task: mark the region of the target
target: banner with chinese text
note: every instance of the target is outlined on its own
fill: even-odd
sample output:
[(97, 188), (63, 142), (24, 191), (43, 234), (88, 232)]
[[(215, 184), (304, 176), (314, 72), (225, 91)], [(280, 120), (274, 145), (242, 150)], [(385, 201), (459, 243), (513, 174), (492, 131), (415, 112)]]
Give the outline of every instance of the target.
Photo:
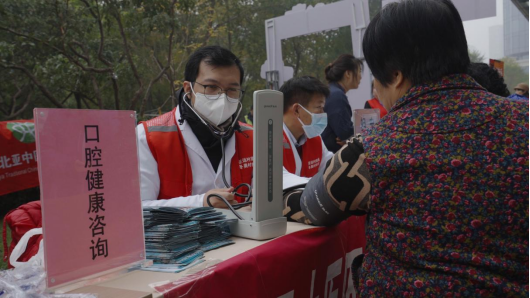
[(37, 164), (36, 159), (35, 134), (33, 120), (16, 120), (0, 122), (0, 196), (6, 194), (38, 186), (39, 185)]

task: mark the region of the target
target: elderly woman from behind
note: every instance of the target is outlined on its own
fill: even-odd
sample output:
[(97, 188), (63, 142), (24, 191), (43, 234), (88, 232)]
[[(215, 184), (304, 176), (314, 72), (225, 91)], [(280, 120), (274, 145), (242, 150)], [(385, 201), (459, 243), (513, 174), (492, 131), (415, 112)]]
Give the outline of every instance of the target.
[(297, 199), (304, 219), (318, 225), (330, 225), (351, 215), (359, 215), (369, 211), (366, 232), (367, 242), (365, 258), (354, 260), (353, 276), (357, 277), (361, 297), (485, 296), (492, 297), (528, 296), (528, 184), (528, 107), (523, 103), (513, 102), (488, 92), (465, 73), (469, 64), (466, 38), (459, 13), (450, 0), (407, 0), (387, 5), (373, 18), (365, 32), (363, 50), (368, 64), (375, 78), (375, 84), (379, 97), (389, 113), (359, 141), (352, 138), (308, 184), (300, 196), (287, 196), (286, 205), (294, 205)]

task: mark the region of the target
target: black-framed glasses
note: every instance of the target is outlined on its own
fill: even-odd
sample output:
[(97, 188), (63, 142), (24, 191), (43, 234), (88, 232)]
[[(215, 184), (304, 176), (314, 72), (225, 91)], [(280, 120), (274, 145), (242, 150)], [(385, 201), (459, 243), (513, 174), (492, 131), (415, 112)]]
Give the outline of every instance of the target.
[(220, 87), (216, 85), (204, 85), (198, 82), (194, 82), (197, 84), (203, 87), (204, 89), (204, 94), (210, 96), (215, 96), (217, 97), (211, 99), (217, 99), (222, 95), (220, 94), (225, 93), (229, 99), (237, 99), (238, 101), (242, 98), (245, 91), (241, 89), (235, 88), (232, 87), (225, 90)]

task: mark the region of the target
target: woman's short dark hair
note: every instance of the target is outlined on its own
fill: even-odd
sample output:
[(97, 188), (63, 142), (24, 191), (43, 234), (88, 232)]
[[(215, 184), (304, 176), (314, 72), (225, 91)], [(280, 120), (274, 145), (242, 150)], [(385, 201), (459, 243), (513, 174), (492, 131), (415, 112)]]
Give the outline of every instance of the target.
[(420, 83), (436, 81), (447, 75), (465, 73), (470, 62), (465, 34), (461, 18), (457, 10), (450, 0), (403, 0), (403, 1), (386, 5), (371, 21), (366, 30), (363, 41), (363, 50), (367, 63), (376, 79), (385, 86), (393, 81), (393, 72), (399, 71), (415, 85)]
[(199, 72), (200, 63), (203, 61), (208, 65), (224, 67), (228, 67), (233, 65), (237, 66), (240, 72), (240, 84), (242, 84), (244, 76), (244, 71), (241, 63), (239, 59), (229, 50), (219, 46), (205, 46), (207, 47), (202, 47), (193, 52), (186, 63), (184, 77), (185, 80), (191, 82), (195, 82)]
[(342, 54), (334, 61), (327, 66), (324, 71), (325, 73), (326, 80), (331, 83), (332, 82), (336, 82), (340, 81), (343, 77), (346, 71), (352, 71), (354, 75), (357, 75), (359, 68), (362, 70), (363, 65), (362, 61), (356, 58), (350, 54)]
[(503, 78), (497, 70), (484, 63), (471, 63), (468, 68), (468, 74), (479, 84), (483, 87), (489, 92), (499, 96), (506, 97), (510, 95), (510, 93), (505, 83)]
[(298, 103), (306, 107), (309, 103), (313, 96), (313, 95), (317, 94), (322, 95), (327, 98), (329, 95), (329, 88), (317, 78), (309, 76), (303, 76), (301, 77), (293, 78), (285, 82), (279, 90), (284, 94), (284, 113), (287, 112), (290, 107), (296, 103)]

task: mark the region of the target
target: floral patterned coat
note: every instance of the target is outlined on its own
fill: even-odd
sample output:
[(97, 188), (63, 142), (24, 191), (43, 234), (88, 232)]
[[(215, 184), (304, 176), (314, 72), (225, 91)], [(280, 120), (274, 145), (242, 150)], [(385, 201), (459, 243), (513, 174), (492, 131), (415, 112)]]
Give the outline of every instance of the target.
[(361, 297), (472, 297), (508, 297), (515, 296), (528, 297), (529, 182), (528, 178), (529, 156), (528, 104), (510, 101), (487, 92), (467, 75), (454, 75), (443, 78), (440, 82), (413, 87), (369, 133), (364, 139), (366, 160), (372, 179), (370, 215), (367, 224), (367, 248), (360, 275)]

